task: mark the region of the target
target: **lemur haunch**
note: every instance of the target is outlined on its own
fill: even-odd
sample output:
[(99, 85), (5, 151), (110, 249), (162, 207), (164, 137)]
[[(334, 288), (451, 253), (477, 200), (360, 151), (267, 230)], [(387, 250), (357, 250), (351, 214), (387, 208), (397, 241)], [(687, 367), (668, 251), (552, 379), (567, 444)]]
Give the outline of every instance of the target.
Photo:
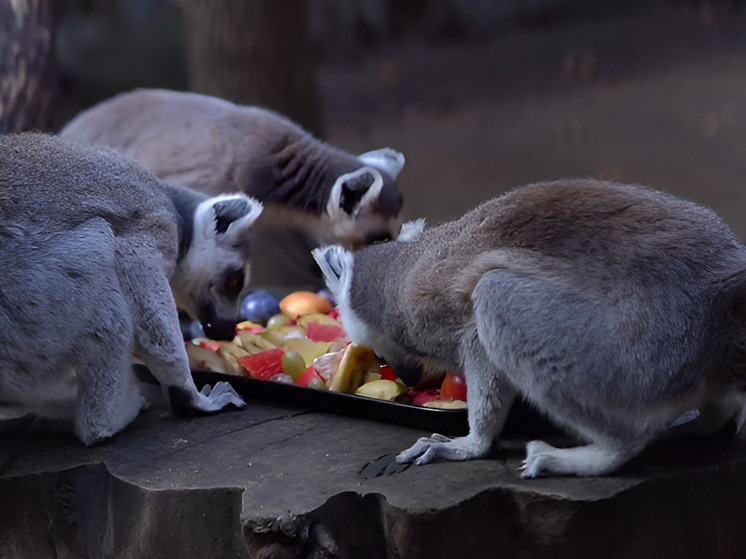
[[(127, 153), (160, 178), (191, 187), (211, 195), (226, 192), (243, 192), (263, 202), (264, 211), (258, 222), (260, 238), (255, 247), (255, 280), (261, 284), (289, 282), (288, 275), (297, 283), (323, 283), (310, 256), (310, 249), (323, 244), (334, 243), (354, 247), (394, 235), (399, 230), (402, 196), (395, 181), (404, 164), (403, 154), (387, 148), (356, 156), (320, 141), (286, 118), (263, 108), (236, 105), (224, 100), (200, 94), (165, 90), (136, 90), (109, 99), (81, 113), (63, 128), (60, 136), (87, 143), (108, 145)], [(304, 236), (287, 234), (287, 227), (302, 232)]]
[(205, 329), (216, 337), (233, 336), (238, 298), (248, 276), (247, 231), (261, 211), (261, 203), (242, 194), (211, 197), (158, 180), (133, 160), (109, 148), (79, 145), (43, 134), (0, 135), (0, 401), (6, 416), (32, 414), (58, 420), (73, 419), (76, 434), (84, 444), (93, 444), (120, 431), (135, 418), (144, 404), (132, 372), (132, 355), (143, 361), (169, 394), (173, 411), (182, 414), (214, 413), (231, 404), (240, 407), (246, 405), (226, 382), (198, 392), (192, 380), (175, 304), (202, 321)]
[(601, 475), (614, 471), (684, 417), (699, 415), (691, 429), (715, 430), (734, 418), (739, 430), (746, 417), (746, 250), (716, 213), (693, 203), (643, 187), (578, 180), (524, 186), (481, 205), (457, 220), (391, 242), (363, 248), (353, 253), (336, 246), (316, 250), (314, 254), (339, 304), (343, 324), (354, 342), (372, 347), (411, 385), (432, 372), (460, 370), (467, 381), (470, 432), (466, 437), (450, 439), (437, 435), (422, 439), (397, 457), (400, 462), (424, 463), (436, 457), (459, 461), (485, 456), (502, 429), (510, 405), (517, 393), (588, 444), (573, 448), (555, 448), (538, 440), (528, 443), (523, 477), (551, 474)]

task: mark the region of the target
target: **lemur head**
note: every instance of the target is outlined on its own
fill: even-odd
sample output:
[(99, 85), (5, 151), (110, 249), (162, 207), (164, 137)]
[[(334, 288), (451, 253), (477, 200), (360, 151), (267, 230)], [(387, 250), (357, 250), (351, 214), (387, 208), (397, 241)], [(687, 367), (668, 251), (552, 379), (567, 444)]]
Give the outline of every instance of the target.
[[(332, 293), (340, 308), (340, 312), (352, 315), (351, 302), (348, 297), (352, 287), (355, 258), (356, 254), (338, 245), (315, 248), (312, 252), (313, 256), (323, 274), (327, 287)], [(425, 228), (425, 219), (419, 219), (402, 224), (396, 242), (402, 243), (416, 240)], [(361, 340), (355, 343), (363, 343)], [(351, 341), (356, 341), (354, 337)]]
[(399, 215), (403, 202), (403, 197), (396, 184), (395, 179), (403, 168), (405, 161), (404, 155), (390, 148), (385, 148), (361, 154), (358, 159), (363, 165), (359, 168), (338, 177), (331, 190), (324, 217), (328, 221), (329, 235), (336, 242), (353, 248), (381, 240), (394, 238), (400, 225)]
[(229, 194), (206, 199), (197, 206), (193, 216), (192, 231), (171, 280), (171, 285), (177, 307), (189, 314), (192, 318), (201, 322), (206, 336), (215, 339), (233, 339), (238, 318), (239, 297), (246, 286), (250, 276), (248, 230), (262, 211), (261, 202), (242, 194)]
[[(354, 278), (357, 269), (355, 263), (357, 258), (364, 258), (386, 247), (387, 243), (374, 247), (365, 248), (352, 252), (340, 246), (330, 246), (313, 249), (312, 253), (324, 276), (327, 286), (337, 302), (342, 323), (351, 341), (371, 348), (380, 357), (390, 364), (401, 378), (409, 385), (417, 385), (423, 374), (422, 360), (402, 347), (381, 327), (377, 327), (381, 311), (378, 300), (364, 300), (364, 297), (351, 298), (354, 282), (375, 281), (371, 278)], [(410, 242), (416, 239), (424, 228), (424, 219), (403, 224), (396, 243)]]

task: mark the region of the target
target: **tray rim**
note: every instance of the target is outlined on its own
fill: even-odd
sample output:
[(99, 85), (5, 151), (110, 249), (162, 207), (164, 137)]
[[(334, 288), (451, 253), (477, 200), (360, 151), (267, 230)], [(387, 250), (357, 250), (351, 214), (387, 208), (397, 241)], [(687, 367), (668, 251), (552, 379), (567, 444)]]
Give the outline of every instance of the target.
[[(192, 377), (199, 390), (203, 385), (223, 381), (227, 382), (246, 400), (300, 408), (310, 411), (340, 415), (393, 424), (450, 435), (463, 435), (468, 433), (468, 409), (443, 409), (418, 406), (401, 402), (396, 402), (300, 386), (292, 384), (263, 380), (211, 371), (192, 369)], [(157, 382), (144, 364), (136, 363), (132, 365), (136, 375), (140, 380), (151, 383)]]

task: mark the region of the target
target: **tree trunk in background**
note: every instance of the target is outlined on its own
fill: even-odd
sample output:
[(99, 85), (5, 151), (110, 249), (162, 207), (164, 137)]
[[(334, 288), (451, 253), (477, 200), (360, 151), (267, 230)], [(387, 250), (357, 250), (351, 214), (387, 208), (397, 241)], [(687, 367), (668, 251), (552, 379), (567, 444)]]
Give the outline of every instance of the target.
[(181, 0), (186, 22), (190, 88), (195, 91), (224, 98), (240, 104), (257, 105), (272, 109), (294, 120), (314, 134), (321, 135), (321, 122), (315, 73), (316, 63), (308, 31), (308, 0)]
[(49, 125), (50, 107), (55, 86), (53, 64), (53, 35), (52, 16), (47, 0), (0, 0), (0, 133), (16, 132), (33, 129), (45, 130)]

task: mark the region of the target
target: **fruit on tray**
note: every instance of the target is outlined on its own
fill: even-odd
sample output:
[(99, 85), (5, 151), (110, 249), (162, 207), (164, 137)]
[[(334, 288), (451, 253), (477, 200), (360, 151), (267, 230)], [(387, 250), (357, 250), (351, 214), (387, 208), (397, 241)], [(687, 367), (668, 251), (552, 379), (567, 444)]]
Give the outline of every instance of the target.
[(288, 350), (283, 353), (282, 360), (282, 368), (284, 373), (290, 376), (293, 382), (297, 382), (300, 377), (306, 369), (307, 366), (302, 356), (296, 351), (292, 350)]
[(341, 360), (328, 385), (330, 390), (350, 394), (354, 394), (363, 383), (363, 378), (367, 372), (375, 372), (380, 369), (380, 364), (372, 350), (366, 347), (350, 343), (345, 349)]
[(300, 386), (315, 388), (328, 388), (324, 380), (313, 366), (309, 366), (301, 375), (298, 379), (296, 383)]
[(272, 348), (256, 353), (246, 355), (238, 359), (238, 363), (241, 368), (244, 375), (261, 380), (269, 380), (276, 375), (284, 374), (283, 363), (283, 358), (285, 350), (281, 348)]
[(311, 340), (317, 342), (331, 342), (342, 339), (344, 339), (348, 336), (342, 327), (328, 324), (322, 324), (315, 322), (309, 322), (306, 331), (306, 336)]
[(229, 363), (215, 350), (196, 344), (190, 342), (187, 347), (187, 351), (190, 368), (194, 370), (207, 370), (227, 374), (235, 374), (235, 368)]
[(246, 320), (262, 324), (265, 324), (270, 317), (280, 313), (279, 301), (272, 295), (265, 291), (253, 291), (244, 296), (240, 305), (240, 316), (242, 320)]
[(298, 291), (289, 294), (279, 302), (279, 306), (282, 313), (292, 319), (296, 319), (304, 315), (315, 313), (320, 313), (324, 314), (329, 313), (332, 309), (331, 302), (326, 297), (312, 292), (304, 291)]
[(378, 379), (363, 384), (356, 390), (355, 395), (368, 397), (391, 401), (394, 401), (402, 395), (407, 392), (407, 388), (401, 383), (396, 381), (383, 379)]
[[(440, 386), (424, 389), (406, 388), (389, 365), (382, 364), (370, 348), (351, 343), (330, 302), (322, 296), (308, 292), (295, 292), (284, 298), (278, 305), (282, 312), (271, 316), (254, 316), (237, 325), (235, 338), (229, 342), (195, 338), (186, 344), (191, 368), (195, 370), (208, 370), (226, 374), (239, 375), (270, 382), (281, 382), (389, 401), (403, 402), (419, 406), (447, 409), (466, 408), (466, 386), (461, 375), (446, 374)], [(269, 309), (271, 301), (267, 299), (265, 303)], [(318, 297), (326, 300), (320, 303)]]
[(444, 400), (454, 400), (467, 401), (467, 389), (465, 381), (462, 376), (451, 373), (447, 373), (444, 378), (440, 390), (440, 397)]
[(432, 400), (423, 404), (423, 407), (431, 408), (444, 409), (463, 409), (467, 408), (467, 402), (460, 400), (445, 400), (439, 399), (437, 400)]

